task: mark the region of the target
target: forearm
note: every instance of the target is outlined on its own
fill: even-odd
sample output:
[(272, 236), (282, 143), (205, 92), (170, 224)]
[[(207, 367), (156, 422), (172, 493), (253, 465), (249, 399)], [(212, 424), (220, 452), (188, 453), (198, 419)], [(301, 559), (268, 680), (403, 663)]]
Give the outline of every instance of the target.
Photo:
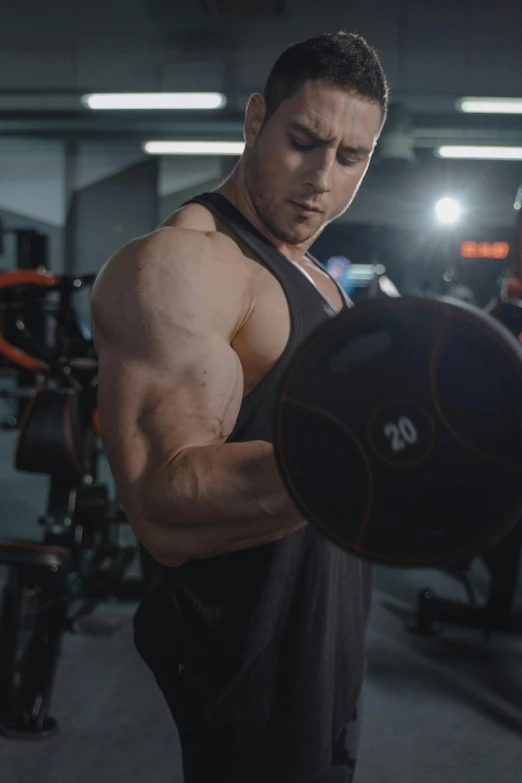
[(155, 543), (154, 552), (157, 559), (167, 565), (194, 559), (202, 559), (270, 543), (286, 536), (306, 524), (301, 514), (297, 511), (285, 489), (276, 466), (272, 445), (262, 441), (189, 448), (180, 454), (165, 473), (150, 484), (147, 493), (147, 524), (153, 526)]

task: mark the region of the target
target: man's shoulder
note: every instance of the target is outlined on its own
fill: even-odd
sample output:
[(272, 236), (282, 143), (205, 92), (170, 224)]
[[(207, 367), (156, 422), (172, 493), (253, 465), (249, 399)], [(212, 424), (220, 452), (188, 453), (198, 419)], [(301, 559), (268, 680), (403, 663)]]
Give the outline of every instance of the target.
[(106, 277), (113, 279), (123, 277), (127, 280), (139, 280), (144, 281), (157, 278), (165, 283), (170, 279), (202, 272), (211, 275), (215, 272), (225, 273), (225, 268), (238, 273), (237, 263), (242, 257), (238, 246), (231, 238), (216, 230), (178, 225), (170, 225), (162, 227), (147, 235), (134, 239), (123, 247), (106, 262), (99, 276), (99, 282)]
[[(241, 272), (241, 264), (226, 258), (219, 247), (220, 239), (216, 234), (175, 227), (166, 227), (136, 240), (109, 260), (98, 276), (92, 292), (91, 308), (99, 341), (105, 334), (114, 337), (116, 330), (129, 329), (129, 324), (149, 324), (169, 323), (174, 328), (174, 323), (193, 324), (197, 318), (202, 329), (207, 324), (226, 333), (233, 333), (243, 320), (251, 299), (248, 277)], [(115, 326), (116, 318), (121, 326)]]
[[(220, 223), (208, 208), (198, 203), (190, 203), (178, 210), (163, 224), (163, 228), (180, 231), (178, 235), (180, 239), (185, 235), (185, 240), (190, 242), (190, 233), (206, 237), (209, 249), (215, 259), (222, 259), (226, 261), (242, 262), (244, 258), (239, 242), (229, 232), (225, 231)], [(186, 236), (185, 232), (190, 232)]]
[(208, 233), (218, 232), (218, 223), (216, 218), (208, 208), (198, 203), (190, 203), (183, 206), (171, 215), (163, 224), (164, 227), (174, 227), (181, 228)]
[(177, 303), (185, 307), (190, 302), (224, 303), (232, 314), (237, 309), (239, 320), (251, 299), (250, 279), (244, 258), (239, 249), (229, 238), (217, 231), (207, 231), (173, 225), (163, 227), (147, 235), (133, 240), (116, 253), (104, 266), (98, 276), (92, 292), (91, 306), (95, 322), (102, 323), (107, 313), (112, 314), (116, 311), (122, 313), (126, 309), (133, 311), (154, 306), (154, 310), (171, 309)]

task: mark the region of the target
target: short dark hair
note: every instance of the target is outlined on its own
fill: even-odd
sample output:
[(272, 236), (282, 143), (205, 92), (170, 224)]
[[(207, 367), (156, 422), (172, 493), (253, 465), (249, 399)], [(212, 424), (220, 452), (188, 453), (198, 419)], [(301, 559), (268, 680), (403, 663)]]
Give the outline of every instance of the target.
[(383, 111), (383, 120), (387, 117), (389, 91), (387, 81), (377, 53), (361, 35), (341, 32), (326, 34), (292, 45), (283, 52), (271, 70), (264, 89), (264, 97), (266, 105), (265, 124), (284, 101), (296, 94), (305, 82), (312, 80), (321, 80), (348, 91), (356, 93), (370, 101), (379, 103)]

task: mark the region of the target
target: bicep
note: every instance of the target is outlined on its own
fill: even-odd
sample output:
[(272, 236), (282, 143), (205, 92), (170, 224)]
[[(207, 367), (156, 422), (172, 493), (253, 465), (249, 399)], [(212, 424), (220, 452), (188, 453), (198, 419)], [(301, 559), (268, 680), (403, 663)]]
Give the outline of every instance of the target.
[(190, 232), (169, 234), (165, 231), (112, 260), (103, 271), (94, 292), (93, 311), (99, 360), (99, 414), (102, 437), (119, 495), (127, 512), (136, 515), (146, 482), (156, 484), (157, 476), (169, 475), (169, 469), (178, 454), (190, 446), (218, 444), (225, 441), (234, 427), (243, 396), (243, 376), (240, 361), (230, 344), (230, 337), (241, 314), (245, 290), (217, 264), (208, 241)]
[(178, 454), (188, 447), (223, 443), (233, 430), (241, 403), (243, 391), (243, 377), (239, 358), (223, 336), (215, 336), (178, 334), (178, 344), (170, 349), (166, 346), (161, 350), (157, 347), (149, 358), (133, 355), (132, 351), (115, 354), (110, 350), (100, 352), (99, 381), (99, 411), (102, 436), (109, 461), (122, 501), (129, 503), (151, 477), (167, 472)]

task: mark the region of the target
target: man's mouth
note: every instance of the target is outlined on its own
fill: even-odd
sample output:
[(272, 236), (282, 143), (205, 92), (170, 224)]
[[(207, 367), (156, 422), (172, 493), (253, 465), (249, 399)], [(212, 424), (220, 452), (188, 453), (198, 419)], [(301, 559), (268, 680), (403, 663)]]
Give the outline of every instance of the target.
[(300, 203), (291, 201), (290, 203), (302, 214), (309, 216), (316, 214), (322, 214), (322, 210), (316, 206), (312, 204), (304, 202), (305, 203)]

